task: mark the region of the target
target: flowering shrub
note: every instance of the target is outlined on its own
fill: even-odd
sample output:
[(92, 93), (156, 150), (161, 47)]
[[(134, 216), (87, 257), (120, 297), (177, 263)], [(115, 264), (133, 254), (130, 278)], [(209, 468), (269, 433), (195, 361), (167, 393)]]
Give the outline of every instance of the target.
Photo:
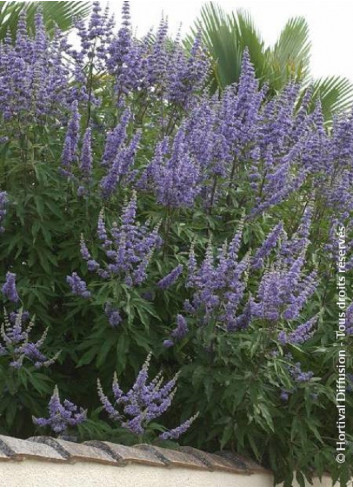
[[(345, 242), (347, 282), (353, 266), (353, 115), (337, 116), (330, 131), (325, 128), (319, 103), (312, 111), (309, 93), (298, 98), (299, 87), (291, 84), (273, 98), (258, 85), (248, 53), (244, 52), (240, 82), (213, 97), (207, 91), (208, 60), (198, 37), (187, 52), (178, 39), (170, 40), (164, 19), (156, 32), (138, 40), (132, 34), (128, 2), (124, 2), (120, 29), (96, 2), (88, 25), (77, 23), (78, 47), (73, 47), (60, 31), (51, 39), (47, 38), (38, 14), (34, 39), (27, 34), (23, 18), (13, 45), (9, 37), (0, 48), (0, 199), (2, 299), (9, 313), (3, 328), (0, 364), (0, 432), (22, 436), (32, 435), (31, 416), (57, 431), (64, 431), (78, 413), (69, 401), (62, 405), (55, 391), (50, 406), (49, 418), (43, 418), (46, 397), (57, 383), (67, 398), (87, 408), (87, 421), (77, 426), (81, 438), (102, 438), (124, 442), (126, 433), (150, 434), (148, 421), (161, 414), (157, 428), (164, 442), (187, 430), (181, 441), (206, 450), (235, 450), (255, 458), (275, 472), (277, 481), (290, 482), (294, 469), (299, 479), (328, 470), (343, 482), (349, 478), (352, 447), (352, 420), (346, 417), (347, 463), (338, 466), (334, 459), (337, 435), (335, 397), (338, 348), (337, 342), (336, 269), (339, 235)], [(347, 378), (352, 374), (352, 297), (346, 297), (348, 334), (345, 339)], [(30, 338), (47, 329), (45, 345), (51, 355), (40, 352), (45, 338), (29, 341), (27, 310), (37, 318)], [(153, 356), (154, 380), (147, 384), (147, 366), (138, 372), (149, 351)], [(171, 401), (175, 380), (161, 385), (160, 369), (171, 379), (179, 371), (179, 389)], [(116, 370), (120, 383), (112, 382), (115, 405), (104, 395)], [(105, 412), (99, 405), (94, 381), (100, 378), (99, 393)], [(347, 413), (352, 406), (352, 390), (346, 390)], [(189, 427), (196, 411), (201, 414)], [(119, 427), (108, 418), (121, 420)]]
[[(170, 381), (163, 385), (163, 378), (161, 372), (148, 384), (148, 371), (150, 360), (150, 354), (137, 376), (136, 380), (132, 388), (125, 395), (119, 386), (117, 376), (115, 375), (112, 386), (113, 393), (115, 398), (114, 405), (109, 401), (108, 397), (104, 395), (100, 381), (98, 379), (98, 393), (102, 404), (111, 419), (121, 422), (123, 427), (138, 435), (143, 435), (147, 428), (151, 427), (151, 421), (160, 416), (170, 407), (176, 391), (176, 387), (177, 375)], [(173, 429), (164, 431), (159, 437), (164, 440), (170, 439), (177, 439), (190, 428), (192, 423), (198, 415), (194, 415), (177, 427)], [(113, 405), (119, 406), (125, 415), (122, 415)]]

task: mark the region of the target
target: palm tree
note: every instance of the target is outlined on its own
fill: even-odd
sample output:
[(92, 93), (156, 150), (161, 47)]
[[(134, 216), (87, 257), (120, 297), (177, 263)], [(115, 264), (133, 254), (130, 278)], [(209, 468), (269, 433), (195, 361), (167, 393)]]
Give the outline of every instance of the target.
[(34, 1), (26, 2), (0, 1), (0, 41), (4, 39), (7, 32), (10, 32), (13, 38), (15, 36), (18, 20), (21, 13), (26, 11), (28, 25), (30, 29), (34, 30), (34, 20), (35, 14), (40, 8), (43, 14), (44, 23), (49, 33), (53, 32), (56, 26), (65, 31), (70, 29), (73, 25), (74, 19), (87, 17), (91, 9), (91, 1)]
[[(212, 67), (210, 85), (212, 91), (222, 91), (226, 86), (239, 80), (242, 54), (247, 46), (257, 76), (262, 84), (266, 83), (269, 87), (270, 96), (278, 92), (290, 81), (300, 82), (305, 90), (311, 85), (312, 91), (312, 107), (320, 97), (325, 119), (329, 122), (335, 113), (346, 111), (352, 106), (353, 98), (353, 85), (347, 78), (335, 76), (313, 80), (310, 74), (310, 56), (311, 44), (309, 38), (309, 28), (305, 19), (301, 17), (292, 18), (285, 25), (276, 43), (272, 46), (266, 46), (248, 13), (241, 11), (229, 14), (216, 4), (211, 2), (204, 5), (192, 31), (193, 35), (200, 31), (211, 60)], [(187, 44), (190, 42), (188, 37)]]

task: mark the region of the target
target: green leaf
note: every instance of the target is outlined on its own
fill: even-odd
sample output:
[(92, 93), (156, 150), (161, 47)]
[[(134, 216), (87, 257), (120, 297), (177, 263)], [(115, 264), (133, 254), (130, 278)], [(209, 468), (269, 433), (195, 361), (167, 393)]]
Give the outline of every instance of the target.
[(44, 24), (48, 32), (53, 33), (57, 25), (62, 31), (70, 30), (73, 26), (74, 19), (83, 18), (87, 17), (91, 9), (91, 1), (81, 1), (77, 2), (73, 1), (40, 1), (36, 2), (32, 1), (26, 2), (6, 2), (2, 1), (0, 4), (0, 40), (4, 39), (7, 31), (10, 31), (14, 38), (20, 14), (24, 11), (27, 16), (27, 23), (31, 31), (34, 32), (34, 18), (37, 11), (41, 9), (44, 20)]

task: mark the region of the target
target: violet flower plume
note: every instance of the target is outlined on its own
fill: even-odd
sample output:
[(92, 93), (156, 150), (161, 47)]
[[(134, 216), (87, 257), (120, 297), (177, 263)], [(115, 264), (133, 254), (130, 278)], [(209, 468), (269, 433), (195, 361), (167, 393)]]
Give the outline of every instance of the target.
[(283, 345), (287, 344), (287, 343), (300, 345), (304, 343), (313, 336), (314, 332), (313, 329), (318, 320), (319, 315), (315, 315), (315, 316), (304, 323), (298, 326), (297, 326), (295, 330), (289, 333), (285, 332), (286, 331), (281, 331), (278, 336), (278, 341)]
[(294, 381), (299, 384), (307, 382), (309, 382), (314, 375), (315, 374), (311, 371), (303, 371), (300, 362), (298, 362), (293, 366), (289, 367), (289, 371)]
[(11, 272), (7, 272), (6, 277), (5, 283), (3, 284), (2, 289), (1, 289), (4, 296), (5, 297), (10, 301), (14, 303), (18, 303), (20, 299), (16, 288), (16, 274)]
[(163, 346), (167, 348), (174, 346), (175, 342), (175, 341), (179, 341), (183, 339), (187, 334), (189, 330), (187, 323), (187, 322), (184, 316), (178, 313), (177, 318), (177, 325), (175, 329), (170, 334), (171, 338), (168, 339), (163, 342)]
[(353, 335), (353, 302), (347, 307), (346, 312), (346, 333), (349, 335)]
[(283, 225), (284, 224), (280, 223), (274, 227), (263, 243), (261, 247), (257, 250), (253, 258), (252, 263), (252, 267), (256, 269), (260, 268), (264, 265), (264, 261), (266, 257), (270, 254), (272, 250), (276, 245), (283, 231)]
[(4, 310), (4, 320), (0, 328), (0, 356), (5, 356), (9, 358), (9, 366), (18, 369), (22, 367), (25, 360), (29, 360), (33, 364), (35, 368), (48, 367), (54, 363), (60, 355), (61, 351), (59, 351), (51, 358), (46, 355), (42, 352), (42, 347), (45, 342), (48, 331), (48, 327), (44, 332), (40, 338), (36, 341), (30, 340), (30, 333), (34, 325), (34, 319), (30, 320), (28, 312), (21, 309), (8, 315)]
[(53, 394), (48, 404), (48, 410), (49, 414), (48, 418), (38, 418), (33, 416), (32, 419), (34, 424), (40, 427), (49, 426), (52, 431), (56, 434), (62, 434), (72, 427), (74, 427), (86, 421), (87, 417), (87, 410), (78, 407), (70, 401), (65, 399), (61, 404), (58, 387), (55, 386)]
[(66, 177), (72, 176), (72, 164), (77, 161), (78, 145), (79, 141), (80, 121), (80, 115), (78, 109), (78, 102), (74, 101), (71, 108), (72, 112), (71, 118), (68, 124), (67, 129), (64, 145), (62, 153), (61, 164), (60, 172)]
[(83, 138), (82, 149), (81, 147), (80, 163), (79, 165), (81, 185), (79, 187), (78, 192), (79, 196), (86, 194), (91, 183), (92, 175), (93, 162), (92, 147), (92, 143), (91, 128), (87, 128)]
[(164, 277), (157, 283), (158, 287), (162, 289), (166, 289), (172, 286), (177, 280), (181, 274), (183, 270), (183, 266), (181, 265), (176, 266), (171, 272)]
[(118, 309), (114, 308), (110, 303), (106, 303), (104, 307), (104, 311), (107, 318), (108, 318), (109, 324), (113, 327), (115, 327), (119, 325), (122, 321), (122, 319)]
[(197, 418), (199, 415), (199, 413), (197, 413), (194, 415), (177, 427), (173, 429), (166, 431), (160, 435), (159, 436), (160, 439), (165, 440), (172, 439), (176, 440), (177, 439), (189, 429), (192, 424)]
[(71, 292), (75, 295), (80, 296), (86, 299), (91, 297), (91, 293), (87, 290), (87, 286), (85, 281), (80, 278), (76, 272), (73, 272), (71, 276), (66, 276), (66, 280), (69, 285), (71, 289)]
[[(185, 311), (195, 316), (202, 326), (210, 322), (217, 323), (219, 327), (226, 331), (233, 331), (238, 328), (239, 318), (238, 310), (243, 298), (246, 289), (247, 273), (250, 261), (249, 255), (245, 255), (240, 261), (238, 257), (238, 253), (241, 243), (242, 228), (237, 231), (229, 244), (225, 241), (216, 253), (210, 241), (203, 260), (198, 266), (192, 246), (190, 251), (188, 267), (187, 287), (193, 289), (192, 299), (184, 303)], [(243, 327), (250, 323), (250, 316), (245, 320), (243, 315), (242, 320)]]
[[(139, 436), (143, 435), (148, 428), (151, 421), (159, 417), (167, 411), (170, 407), (176, 391), (178, 373), (169, 381), (165, 382), (161, 372), (156, 375), (152, 380), (149, 380), (149, 370), (151, 358), (150, 353), (137, 376), (134, 384), (126, 394), (121, 388), (116, 373), (114, 376), (112, 387), (114, 401), (112, 403), (104, 393), (100, 380), (98, 379), (97, 385), (99, 398), (103, 407), (111, 419), (120, 423), (122, 427)], [(194, 417), (173, 430), (166, 431), (166, 438), (176, 438), (185, 432), (189, 427), (195, 417)]]
[[(123, 208), (119, 222), (114, 221), (109, 231), (106, 227), (103, 212), (99, 214), (97, 229), (97, 234), (101, 243), (100, 245), (106, 256), (107, 259), (103, 269), (91, 255), (85, 243), (83, 238), (81, 238), (81, 255), (86, 262), (90, 271), (95, 271), (102, 279), (114, 279), (117, 277), (129, 286), (138, 285), (142, 284), (147, 278), (147, 269), (152, 257), (154, 251), (160, 248), (162, 242), (159, 232), (160, 222), (152, 229), (150, 229), (150, 222), (139, 223), (137, 219), (137, 199), (136, 192), (133, 191), (131, 199)], [(84, 284), (80, 283), (79, 278), (75, 275), (68, 279), (74, 293), (81, 296), (86, 291)]]
[(0, 233), (4, 232), (5, 228), (2, 225), (3, 222), (5, 218), (7, 211), (6, 206), (7, 208), (8, 198), (7, 193), (6, 191), (2, 191), (1, 193), (0, 191)]

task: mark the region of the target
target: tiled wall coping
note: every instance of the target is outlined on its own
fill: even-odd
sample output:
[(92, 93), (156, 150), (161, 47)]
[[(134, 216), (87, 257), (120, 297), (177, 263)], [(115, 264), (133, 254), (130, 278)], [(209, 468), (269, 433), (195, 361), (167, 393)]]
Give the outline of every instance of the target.
[(0, 487), (23, 486), (53, 486), (73, 487), (98, 486), (111, 487), (128, 486), (132, 487), (147, 486), (161, 487), (166, 486), (208, 486), (225, 487), (248, 486), (272, 486), (272, 475), (256, 463), (234, 454), (224, 456), (211, 454), (189, 447), (182, 447), (177, 450), (166, 449), (149, 445), (137, 445), (130, 447), (108, 442), (91, 441), (80, 444), (49, 437), (33, 437), (27, 440), (23, 440), (0, 435)]
[[(148, 486), (155, 487), (187, 487), (200, 486), (223, 487), (274, 487), (272, 473), (244, 457), (229, 453), (211, 454), (189, 447), (181, 447), (176, 450), (166, 449), (149, 445), (137, 445), (130, 447), (108, 442), (90, 441), (81, 444), (48, 437), (35, 437), (25, 440), (0, 435), (0, 487), (48, 487), (52, 486), (71, 487), (119, 487), (123, 486), (134, 487)], [(315, 487), (324, 486), (333, 487), (328, 476), (321, 481), (315, 481)]]

